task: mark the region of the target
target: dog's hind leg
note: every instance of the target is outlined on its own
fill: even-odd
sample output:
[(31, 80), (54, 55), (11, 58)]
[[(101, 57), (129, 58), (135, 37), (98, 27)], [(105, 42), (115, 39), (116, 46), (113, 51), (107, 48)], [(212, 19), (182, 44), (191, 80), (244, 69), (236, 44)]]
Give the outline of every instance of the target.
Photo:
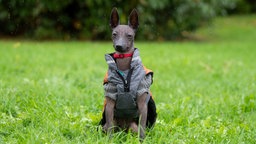
[(138, 127), (136, 123), (137, 122), (131, 122), (129, 128), (133, 133), (138, 133)]

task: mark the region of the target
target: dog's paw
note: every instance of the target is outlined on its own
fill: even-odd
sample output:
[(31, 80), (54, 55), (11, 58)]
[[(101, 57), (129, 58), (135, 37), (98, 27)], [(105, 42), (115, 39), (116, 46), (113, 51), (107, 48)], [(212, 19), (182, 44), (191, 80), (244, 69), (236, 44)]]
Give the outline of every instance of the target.
[(103, 132), (107, 133), (108, 132), (108, 128), (107, 124), (105, 124), (102, 129), (103, 131)]
[(114, 131), (114, 127), (112, 126), (110, 126), (106, 124), (103, 126), (103, 130), (105, 133), (109, 133), (109, 134), (113, 132)]

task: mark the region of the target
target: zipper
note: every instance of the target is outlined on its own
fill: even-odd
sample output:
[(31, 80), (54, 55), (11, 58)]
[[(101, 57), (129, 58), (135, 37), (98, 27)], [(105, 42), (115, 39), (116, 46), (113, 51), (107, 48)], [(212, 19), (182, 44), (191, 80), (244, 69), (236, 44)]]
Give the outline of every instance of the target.
[(119, 76), (123, 82), (124, 86), (124, 92), (129, 92), (130, 90), (130, 86), (131, 76), (133, 71), (133, 67), (128, 73), (127, 78), (125, 79), (122, 73), (120, 72), (122, 71), (116, 70), (116, 72)]

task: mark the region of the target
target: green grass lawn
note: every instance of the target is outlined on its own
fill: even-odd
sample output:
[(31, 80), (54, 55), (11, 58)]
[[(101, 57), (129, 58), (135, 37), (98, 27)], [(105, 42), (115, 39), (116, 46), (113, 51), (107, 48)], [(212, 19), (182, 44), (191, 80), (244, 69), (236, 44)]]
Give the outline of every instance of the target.
[[(216, 19), (213, 24), (196, 32), (196, 36), (205, 39), (199, 42), (136, 42), (135, 46), (140, 49), (143, 62), (146, 66), (154, 71), (154, 82), (151, 89), (157, 105), (158, 119), (154, 129), (148, 132), (144, 143), (251, 143), (256, 143), (256, 46), (256, 16), (239, 16)], [(103, 55), (113, 51), (112, 44), (107, 42), (36, 42), (17, 40), (0, 40), (0, 143), (122, 143), (138, 143), (138, 137), (130, 133), (126, 134), (122, 132), (115, 133), (112, 139), (108, 140), (106, 135), (97, 130), (103, 106), (103, 93), (102, 80), (107, 69), (107, 65)]]

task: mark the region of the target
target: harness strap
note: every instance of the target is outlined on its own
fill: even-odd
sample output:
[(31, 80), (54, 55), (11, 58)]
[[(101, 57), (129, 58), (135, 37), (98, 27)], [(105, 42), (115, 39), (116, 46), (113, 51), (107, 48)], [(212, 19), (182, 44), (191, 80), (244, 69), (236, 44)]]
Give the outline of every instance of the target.
[(131, 91), (130, 90), (130, 86), (131, 78), (134, 68), (132, 68), (128, 73), (126, 80), (127, 80), (127, 84), (128, 88), (127, 86), (127, 92)]

